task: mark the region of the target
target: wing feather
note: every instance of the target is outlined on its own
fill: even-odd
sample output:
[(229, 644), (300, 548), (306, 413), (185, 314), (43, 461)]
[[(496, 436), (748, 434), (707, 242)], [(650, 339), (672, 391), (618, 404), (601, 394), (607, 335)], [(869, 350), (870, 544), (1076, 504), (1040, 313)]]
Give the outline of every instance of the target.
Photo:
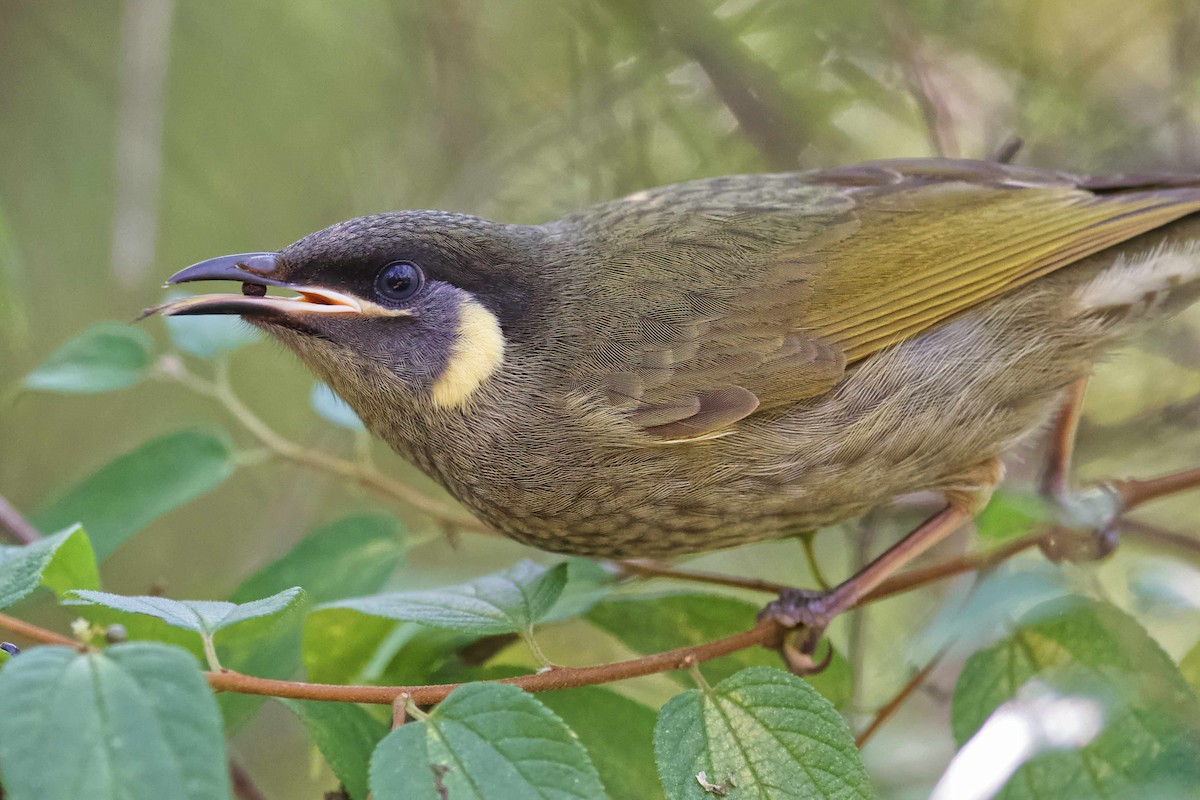
[(629, 297), (615, 319), (604, 318), (611, 337), (592, 345), (592, 355), (579, 361), (579, 383), (596, 386), (650, 435), (669, 441), (713, 437), (747, 416), (821, 394), (836, 385), (848, 366), (1044, 275), (1128, 239), (1200, 211), (1200, 176), (1099, 179), (982, 162), (931, 160), (877, 162), (822, 172), (723, 178), (657, 189), (581, 217), (591, 236), (620, 244), (611, 254), (614, 287), (638, 281), (644, 289)]

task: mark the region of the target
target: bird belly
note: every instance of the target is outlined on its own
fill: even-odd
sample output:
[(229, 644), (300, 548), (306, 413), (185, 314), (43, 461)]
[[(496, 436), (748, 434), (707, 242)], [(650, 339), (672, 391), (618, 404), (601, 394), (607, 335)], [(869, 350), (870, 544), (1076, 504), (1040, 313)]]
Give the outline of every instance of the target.
[[(1001, 455), (1050, 417), (1065, 387), (1088, 374), (1094, 359), (1128, 329), (1140, 312), (1155, 312), (1155, 303), (1137, 301), (1139, 291), (1160, 301), (1156, 282), (1200, 287), (1200, 235), (1164, 252), (1161, 233), (1094, 256), (957, 317), (921, 335), (896, 344), (855, 365), (832, 391), (787, 408), (757, 414), (736, 424), (728, 436), (704, 441), (638, 448), (605, 438), (603, 424), (569, 433), (558, 430), (535, 469), (527, 457), (498, 456), (505, 464), (521, 464), (519, 477), (492, 483), (488, 491), (447, 484), (471, 509), (512, 538), (552, 551), (604, 557), (662, 557), (715, 549), (787, 535), (840, 522), (915, 491), (959, 489), (980, 463)], [(1164, 257), (1184, 258), (1197, 266), (1189, 278), (1185, 267), (1160, 261)], [(1200, 234), (1200, 224), (1190, 220), (1179, 229)], [(538, 438), (527, 433), (523, 446)]]

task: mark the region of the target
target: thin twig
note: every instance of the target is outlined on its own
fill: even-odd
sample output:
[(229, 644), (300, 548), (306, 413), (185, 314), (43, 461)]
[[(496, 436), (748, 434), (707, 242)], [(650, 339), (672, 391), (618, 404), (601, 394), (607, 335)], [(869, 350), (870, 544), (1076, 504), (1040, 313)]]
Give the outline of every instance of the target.
[(266, 800), (265, 794), (258, 788), (253, 779), (241, 764), (231, 757), (228, 761), (231, 780), (235, 797), (239, 800)]
[(1144, 539), (1153, 543), (1183, 550), (1193, 555), (1200, 554), (1200, 538), (1195, 537), (1169, 530), (1134, 519), (1122, 519), (1119, 523), (1119, 527), (1122, 534)]
[[(530, 692), (548, 691), (614, 682), (683, 668), (735, 652), (775, 641), (782, 633), (780, 625), (765, 617), (752, 629), (700, 645), (675, 649), (624, 661), (585, 667), (567, 667), (501, 680)], [(405, 686), (345, 686), (259, 678), (228, 671), (220, 673), (205, 673), (213, 690), (308, 700), (390, 704), (401, 694), (410, 694), (413, 703), (423, 706), (440, 702), (463, 683)]]
[(31, 544), (42, 538), (40, 532), (4, 497), (0, 495), (0, 528), (8, 533), (12, 540), (20, 544)]
[(924, 682), (945, 656), (947, 650), (942, 649), (920, 670), (886, 703), (879, 710), (871, 721), (856, 738), (856, 746), (860, 749), (868, 742), (881, 726), (889, 720), (899, 709), (902, 705)]
[(642, 578), (666, 578), (713, 585), (718, 585), (772, 594), (778, 594), (790, 586), (765, 580), (732, 576), (709, 572), (676, 567), (661, 562), (645, 559), (629, 559), (611, 562), (623, 575), (635, 575)]
[(330, 456), (287, 439), (278, 433), (246, 406), (232, 389), (225, 362), (218, 361), (216, 380), (209, 381), (189, 371), (179, 358), (168, 357), (159, 361), (159, 373), (198, 393), (215, 399), (272, 453), (306, 467), (330, 473), (350, 482), (387, 501), (414, 508), (455, 529), (493, 535), (492, 529), (479, 521), (460, 514), (378, 471), (374, 465), (360, 456), (354, 461)]
[(884, 17), (912, 96), (916, 101), (925, 122), (931, 145), (938, 156), (957, 158), (962, 154), (955, 130), (955, 123), (948, 104), (931, 72), (931, 61), (924, 52), (925, 47), (902, 5), (893, 1), (883, 5)]
[(860, 605), (876, 601), (954, 576), (970, 572), (989, 569), (1018, 554), (1041, 544), (1046, 538), (1046, 533), (1038, 533), (1013, 540), (992, 551), (962, 556), (925, 568), (912, 570), (893, 576), (864, 597)]
[(1124, 510), (1129, 510), (1159, 498), (1189, 490), (1200, 488), (1200, 467), (1148, 479), (1140, 480), (1132, 479), (1113, 481), (1108, 484), (1120, 499)]
[(73, 639), (33, 624), (4, 614), (0, 614), (0, 630), (6, 630), (30, 640), (45, 644), (66, 646), (75, 648), (79, 647), (79, 642)]

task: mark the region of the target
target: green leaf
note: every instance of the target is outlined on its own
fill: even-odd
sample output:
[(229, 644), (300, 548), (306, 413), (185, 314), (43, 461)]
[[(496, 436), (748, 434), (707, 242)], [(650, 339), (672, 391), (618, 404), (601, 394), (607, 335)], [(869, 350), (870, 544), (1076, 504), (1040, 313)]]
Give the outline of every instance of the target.
[(559, 621), (573, 618), (584, 614), (612, 592), (617, 583), (617, 576), (615, 571), (598, 562), (586, 558), (574, 557), (566, 560), (567, 580), (565, 587), (549, 611), (542, 616), (540, 621), (545, 622)]
[(656, 715), (655, 710), (604, 687), (581, 687), (567, 690), (543, 693), (538, 699), (561, 718), (578, 737), (591, 757), (609, 797), (613, 800), (655, 800), (662, 797), (653, 758), (653, 738)]
[(368, 795), (368, 775), (370, 759), (375, 748), (388, 732), (387, 726), (367, 713), (361, 706), (345, 703), (286, 700), (279, 700), (297, 715), (305, 725), (310, 738), (320, 751), (336, 776), (353, 800), (366, 800)]
[(342, 518), (317, 528), (300, 541), (290, 552), (247, 578), (230, 597), (233, 602), (241, 603), (294, 586), (302, 586), (312, 603), (324, 603), (375, 590), (387, 581), (405, 558), (404, 530), (397, 518), (382, 514), (365, 514)]
[(354, 410), (326, 384), (318, 382), (314, 385), (310, 394), (310, 405), (318, 415), (332, 424), (352, 430), (365, 430), (364, 426)]
[(0, 608), (11, 606), (28, 595), (39, 585), (46, 586), (60, 596), (71, 589), (91, 589), (99, 586), (99, 578), (94, 555), (89, 540), (80, 525), (23, 546), (0, 546)]
[[(694, 646), (742, 631), (753, 625), (760, 607), (729, 596), (698, 593), (673, 593), (662, 595), (641, 595), (613, 597), (600, 603), (587, 613), (586, 619), (638, 653), (652, 653), (667, 649)], [(843, 709), (849, 704), (853, 693), (853, 674), (846, 659), (835, 649), (828, 667), (822, 673), (808, 677), (808, 682), (835, 705)], [(705, 663), (702, 671), (711, 682), (720, 681), (743, 669), (754, 666), (779, 666), (779, 656), (763, 648), (750, 648)], [(693, 685), (690, 676), (685, 671), (672, 671), (669, 675), (687, 687)]]
[(382, 683), (398, 685), (428, 682), (429, 678), (455, 660), (457, 651), (476, 640), (476, 636), (460, 632), (425, 627), (415, 623), (401, 623), (377, 617), (366, 617), (350, 610), (330, 609), (309, 614), (305, 621), (302, 652), (305, 670), (310, 680), (329, 683)]
[(128, 387), (136, 383), (144, 376), (152, 361), (152, 339), (143, 329), (112, 322), (101, 322), (63, 344), (23, 379), (23, 388), (41, 391), (64, 393), (100, 393)]
[(504, 571), (485, 576), (464, 584), (423, 591), (388, 593), (325, 604), (322, 609), (350, 609), (364, 614), (483, 635), (527, 630), (551, 609), (566, 584), (567, 565), (562, 563), (550, 568), (525, 560)]
[(80, 654), (66, 647), (39, 647), (24, 653), (0, 670), (0, 762), (3, 766), (5, 787), (11, 800), (219, 800), (230, 797), (226, 752), (215, 701), (193, 657), (175, 648), (153, 643), (131, 643), (111, 647), (104, 652)]
[[(232, 602), (241, 603), (282, 591), (291, 585), (305, 588), (304, 606), (377, 591), (383, 586), (404, 559), (403, 529), (398, 520), (388, 515), (372, 514), (343, 518), (320, 527), (306, 536), (289, 553), (250, 576), (230, 596)], [(251, 623), (224, 635), (217, 649), (222, 664), (228, 668), (256, 676), (287, 679), (295, 676), (301, 664), (302, 631), (305, 625), (305, 614), (291, 614), (264, 632)], [(229, 693), (219, 696), (219, 702), (228, 728), (234, 729), (262, 704), (262, 697)], [(322, 657), (329, 656), (328, 647), (319, 650)], [(363, 617), (353, 615), (360, 623)]]
[(1034, 678), (1056, 692), (1093, 697), (1107, 708), (1104, 731), (1080, 750), (1047, 752), (1026, 763), (1010, 780), (1000, 797), (1012, 799), (1071, 797), (1078, 800), (1136, 795), (1140, 787), (1156, 784), (1200, 785), (1200, 743), (1194, 726), (1200, 718), (1200, 702), (1172, 661), (1135, 621), (1112, 606), (1079, 597), (1065, 597), (1041, 605), (1030, 612), (1031, 621), (1021, 625), (1009, 637), (971, 656), (960, 676), (952, 704), (952, 727), (956, 741), (963, 746), (983, 725), (991, 714)]
[(1017, 492), (999, 489), (992, 496), (987, 506), (975, 519), (976, 530), (981, 537), (997, 540), (1007, 540), (1033, 533), (1038, 527), (1056, 520), (1056, 514), (1052, 505), (1041, 496), (1031, 493)]
[(754, 667), (740, 671), (712, 687), (687, 691), (669, 701), (661, 710), (655, 733), (655, 751), (661, 781), (670, 800), (711, 800), (715, 792), (701, 785), (701, 781), (728, 790), (730, 798), (773, 800), (800, 798), (807, 800), (871, 798), (870, 784), (848, 727), (836, 709), (804, 680), (775, 668)]
[(79, 522), (85, 526), (98, 560), (107, 557), (124, 541), (157, 518), (214, 488), (233, 472), (235, 464), (231, 450), (223, 437), (200, 430), (183, 430), (154, 439), (118, 457), (71, 489), (32, 517), (32, 523), (42, 531), (57, 530)]
[(1184, 657), (1180, 663), (1180, 671), (1184, 678), (1193, 689), (1200, 694), (1200, 642), (1198, 642)]
[(392, 731), (377, 748), (370, 762), (370, 784), (376, 800), (472, 800), (537, 800), (541, 798), (594, 800), (606, 794), (585, 750), (561, 719), (530, 695), (510, 685), (479, 683), (459, 687), (423, 721), (412, 721)]
[(84, 603), (98, 605), (123, 612), (148, 615), (162, 620), (170, 625), (211, 637), (223, 629), (254, 619), (276, 615), (295, 608), (303, 596), (301, 587), (292, 587), (269, 597), (241, 604), (222, 601), (182, 600), (151, 596), (125, 596), (96, 591), (77, 591), (71, 593), (70, 598)]
[[(261, 340), (262, 334), (240, 318), (232, 315), (194, 315), (190, 316), (169, 316), (164, 318), (168, 333), (173, 343), (181, 350), (201, 358), (210, 358)], [(169, 302), (188, 296), (187, 292), (169, 292), (163, 302)]]

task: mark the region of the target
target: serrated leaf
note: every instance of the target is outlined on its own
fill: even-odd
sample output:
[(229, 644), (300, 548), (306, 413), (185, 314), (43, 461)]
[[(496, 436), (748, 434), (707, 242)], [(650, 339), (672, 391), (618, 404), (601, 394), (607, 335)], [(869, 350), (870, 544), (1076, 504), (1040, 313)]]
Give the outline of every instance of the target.
[(46, 586), (60, 596), (71, 589), (91, 589), (99, 586), (99, 578), (90, 542), (80, 525), (23, 546), (0, 546), (0, 608), (11, 606), (28, 595), (39, 585)]
[(403, 685), (429, 682), (430, 678), (455, 661), (459, 650), (477, 640), (475, 635), (362, 615), (348, 610), (331, 609), (307, 615), (305, 622), (302, 651), (305, 671), (310, 680), (328, 683), (376, 683)]
[(532, 696), (510, 685), (481, 683), (459, 687), (423, 721), (411, 721), (391, 732), (380, 744), (371, 759), (370, 781), (375, 800), (440, 800), (449, 797), (459, 800), (538, 800), (542, 798), (592, 800), (604, 797), (606, 793), (585, 750), (564, 722)]
[[(373, 514), (343, 518), (319, 527), (304, 538), (287, 554), (247, 578), (231, 595), (230, 601), (239, 603), (279, 592), (292, 585), (305, 588), (305, 606), (380, 590), (404, 558), (403, 527), (393, 516)], [(294, 677), (301, 664), (302, 631), (305, 624), (305, 614), (290, 614), (268, 631), (255, 630), (253, 625), (244, 626), (223, 636), (218, 648), (221, 663), (228, 668), (257, 676), (284, 679)], [(226, 693), (218, 698), (228, 728), (235, 728), (260, 706), (263, 697)], [(322, 657), (330, 655), (329, 648), (319, 650)], [(363, 617), (352, 615), (361, 623)]]
[(364, 426), (354, 410), (325, 383), (315, 383), (310, 394), (310, 405), (318, 415), (327, 421), (337, 426), (353, 430), (363, 430)]
[(280, 699), (304, 724), (312, 741), (317, 747), (352, 800), (368, 800), (368, 775), (370, 759), (375, 748), (388, 732), (387, 726), (373, 717), (360, 706), (348, 703), (301, 701)]
[(992, 496), (987, 506), (975, 519), (975, 527), (981, 537), (997, 540), (1007, 540), (1033, 533), (1038, 527), (1056, 521), (1056, 514), (1052, 505), (1039, 495), (999, 489)]
[(214, 488), (233, 472), (235, 465), (232, 452), (223, 437), (200, 430), (184, 430), (153, 439), (116, 458), (31, 517), (32, 523), (42, 531), (58, 530), (79, 522), (86, 528), (97, 558), (104, 559), (124, 541), (157, 518)]
[[(164, 318), (168, 333), (175, 346), (187, 353), (202, 358), (210, 358), (223, 353), (231, 352), (241, 347), (262, 340), (262, 334), (239, 317), (231, 315), (186, 315), (182, 316), (168, 316)], [(169, 292), (163, 302), (168, 302), (189, 296), (186, 292)]]
[(269, 597), (241, 604), (222, 601), (181, 600), (152, 596), (125, 596), (96, 591), (76, 591), (70, 593), (69, 599), (129, 613), (148, 615), (162, 620), (170, 625), (211, 637), (219, 631), (250, 620), (279, 614), (294, 608), (301, 600), (304, 591), (299, 587), (292, 587)]
[(851, 800), (871, 797), (870, 784), (851, 733), (838, 711), (805, 681), (779, 669), (752, 666), (709, 688), (690, 690), (670, 700), (661, 710), (655, 733), (655, 752), (661, 781), (670, 800), (711, 800), (715, 792), (702, 786), (699, 776), (711, 786), (722, 787), (737, 800)]
[(102, 322), (91, 327), (63, 344), (23, 380), (22, 387), (32, 390), (63, 393), (99, 393), (130, 387), (142, 379), (151, 364), (153, 343), (151, 337), (142, 329), (113, 322)]
[(325, 604), (321, 609), (350, 609), (363, 614), (483, 635), (527, 630), (550, 610), (566, 584), (567, 568), (565, 562), (549, 568), (530, 561), (522, 561), (510, 568), (463, 584), (424, 591), (388, 593)]
[(338, 519), (317, 528), (302, 539), (287, 553), (250, 576), (229, 597), (235, 603), (244, 602), (294, 586), (303, 587), (310, 602), (317, 603), (330, 602), (377, 588), (388, 580), (405, 558), (404, 528), (396, 518), (386, 514), (363, 514)]
[[(699, 645), (744, 630), (753, 625), (760, 607), (729, 596), (698, 593), (672, 593), (659, 595), (618, 596), (602, 601), (585, 615), (587, 620), (616, 638), (635, 652), (648, 654), (664, 650)], [(805, 679), (840, 709), (848, 706), (853, 694), (853, 673), (844, 657), (835, 650), (825, 671)], [(743, 669), (754, 666), (779, 666), (779, 655), (762, 648), (750, 648), (707, 662), (703, 666), (704, 675), (712, 682), (720, 681)], [(686, 671), (674, 671), (667, 674), (684, 685), (691, 686), (693, 682)]]
[(538, 699), (561, 718), (578, 737), (590, 755), (611, 800), (655, 800), (663, 797), (658, 781), (653, 755), (653, 734), (657, 715), (654, 709), (609, 689), (600, 687), (581, 687), (568, 690), (543, 693)]
[(104, 652), (80, 654), (66, 647), (39, 647), (22, 654), (0, 670), (0, 764), (10, 800), (220, 800), (231, 797), (225, 748), (215, 701), (193, 657), (175, 648), (155, 643), (131, 643), (111, 647)]
[(1104, 730), (1082, 749), (1045, 753), (1024, 764), (998, 796), (1006, 799), (1071, 797), (1080, 800), (1136, 795), (1140, 788), (1153, 784), (1200, 785), (1200, 743), (1194, 726), (1200, 717), (1200, 702), (1172, 661), (1133, 619), (1111, 606), (1076, 596), (1048, 602), (1030, 611), (1032, 622), (1020, 626), (1007, 638), (973, 655), (966, 663), (956, 688), (952, 708), (952, 728), (960, 747), (976, 733), (995, 710), (1035, 679), (1056, 692), (1095, 698), (1106, 707)]
[(567, 575), (565, 587), (551, 608), (540, 618), (542, 622), (560, 621), (583, 615), (611, 593), (617, 582), (616, 572), (600, 563), (587, 558), (575, 557), (566, 560)]

